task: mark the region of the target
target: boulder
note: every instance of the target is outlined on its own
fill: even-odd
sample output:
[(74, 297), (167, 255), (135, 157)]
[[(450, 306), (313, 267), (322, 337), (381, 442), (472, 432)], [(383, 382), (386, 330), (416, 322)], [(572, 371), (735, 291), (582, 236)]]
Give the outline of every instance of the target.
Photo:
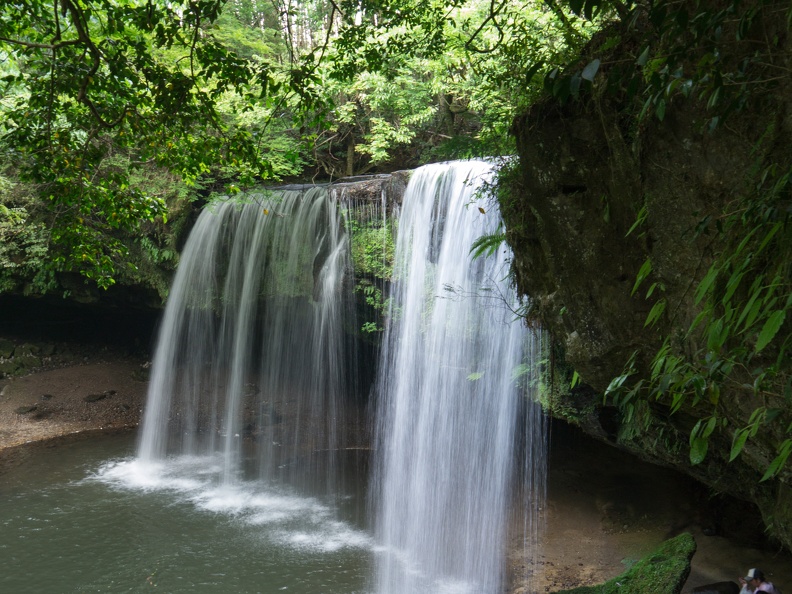
[(0, 362), (0, 378), (13, 376), (18, 371), (19, 367), (14, 360), (10, 360), (6, 361)]
[(0, 358), (6, 359), (11, 357), (14, 353), (15, 348), (15, 344), (9, 340), (5, 339), (0, 339)]
[(20, 356), (15, 356), (14, 361), (18, 369), (17, 373), (22, 373), (28, 370), (34, 369), (42, 366), (42, 362), (40, 358), (30, 354)]
[(689, 575), (691, 560), (696, 550), (696, 542), (690, 533), (684, 533), (662, 543), (657, 549), (639, 561), (627, 571), (603, 584), (595, 586), (587, 586), (556, 592), (560, 594), (680, 594)]

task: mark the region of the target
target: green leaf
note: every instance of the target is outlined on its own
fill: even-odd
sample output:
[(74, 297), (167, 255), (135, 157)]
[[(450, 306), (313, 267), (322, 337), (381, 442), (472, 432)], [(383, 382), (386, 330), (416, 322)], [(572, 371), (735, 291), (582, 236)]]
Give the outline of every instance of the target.
[(635, 294), (638, 289), (640, 285), (652, 271), (652, 266), (651, 259), (648, 257), (641, 267), (639, 271), (635, 282), (631, 292), (631, 296)]
[(699, 284), (695, 293), (695, 304), (698, 304), (709, 290), (718, 275), (719, 270), (716, 264), (713, 264), (704, 278)]
[(691, 464), (696, 465), (700, 463), (705, 459), (708, 448), (708, 440), (710, 436), (717, 424), (717, 417), (713, 416), (708, 419), (706, 424), (703, 424), (704, 419), (700, 419), (696, 424), (690, 434), (690, 458)]
[(769, 231), (765, 236), (756, 251), (757, 254), (762, 252), (778, 231), (782, 228), (783, 224), (779, 222), (774, 224)]
[(667, 303), (664, 298), (657, 301), (652, 308), (649, 313), (644, 323), (644, 327), (653, 326), (658, 320), (663, 313), (666, 307)]
[(635, 63), (638, 66), (645, 66), (648, 61), (649, 53), (650, 49), (648, 45), (643, 51)]
[(478, 237), (473, 243), (469, 251), (473, 260), (483, 256), (487, 257), (495, 253), (500, 246), (506, 241), (506, 233), (499, 229), (499, 230), (492, 234)]
[(704, 426), (701, 437), (706, 438), (710, 436), (717, 425), (718, 418), (715, 416), (711, 416), (705, 426)]
[(595, 76), (598, 71), (600, 64), (600, 59), (594, 59), (586, 65), (582, 72), (581, 77), (585, 80), (593, 82)]
[(648, 209), (645, 203), (639, 211), (636, 217), (636, 220), (628, 231), (625, 235), (625, 237), (629, 236), (635, 229), (642, 225), (646, 218), (648, 214)]
[(763, 482), (773, 477), (780, 472), (781, 469), (784, 465), (792, 452), (792, 439), (787, 439), (782, 442), (780, 449), (780, 452), (772, 462), (759, 482)]
[(530, 85), (533, 78), (536, 74), (544, 65), (544, 61), (540, 60), (531, 66), (526, 73), (526, 85)]
[(629, 376), (629, 374), (624, 374), (614, 378), (609, 384), (604, 393), (604, 399), (611, 395), (619, 391)]
[(481, 378), (484, 374), (483, 370), (482, 372), (474, 372), (470, 374), (465, 378), (470, 381), (475, 381)]
[(579, 74), (575, 73), (570, 79), (569, 89), (571, 97), (577, 98), (579, 95), (579, 91), (581, 84), (581, 78)]
[(692, 465), (700, 464), (705, 459), (708, 448), (708, 438), (697, 438), (691, 439), (689, 459)]
[(709, 393), (709, 400), (713, 405), (717, 405), (719, 401), (720, 397), (720, 387), (718, 383), (713, 381), (708, 385)]
[(739, 327), (746, 318), (754, 303), (761, 293), (761, 278), (757, 278), (752, 285), (749, 292), (750, 297), (743, 309), (735, 324), (735, 327)]
[(712, 109), (718, 103), (721, 91), (721, 87), (717, 87), (709, 98), (707, 106), (708, 109)]
[(752, 306), (744, 322), (743, 331), (745, 331), (752, 327), (753, 324), (765, 304), (765, 298), (756, 301)]
[(661, 98), (657, 103), (656, 110), (656, 115), (659, 120), (662, 121), (664, 120), (666, 109), (666, 104), (665, 100)]
[(776, 310), (768, 319), (760, 332), (755, 348), (754, 352), (757, 353), (764, 349), (773, 339), (784, 322), (786, 313), (785, 310)]
[(729, 332), (729, 325), (723, 323), (723, 319), (719, 318), (712, 323), (709, 327), (709, 331), (707, 337), (707, 349), (714, 352), (719, 352), (725, 342)]
[(733, 461), (741, 452), (749, 436), (749, 432), (748, 428), (744, 428), (736, 430), (732, 446), (730, 453), (729, 462)]
[(724, 295), (721, 300), (721, 304), (727, 304), (740, 284), (744, 276), (745, 272), (739, 272), (731, 275), (727, 282), (726, 289), (727, 289)]

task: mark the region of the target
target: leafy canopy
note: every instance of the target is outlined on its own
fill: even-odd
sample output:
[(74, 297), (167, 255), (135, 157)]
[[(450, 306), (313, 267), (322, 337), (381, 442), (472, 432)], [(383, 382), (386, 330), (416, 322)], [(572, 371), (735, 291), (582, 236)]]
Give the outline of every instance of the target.
[[(223, 1), (178, 2), (119, 0), (58, 0), (51, 2), (27, 0), (5, 4), (0, 14), (0, 52), (4, 101), (3, 148), (21, 180), (34, 185), (53, 210), (52, 240), (59, 248), (53, 260), (57, 270), (79, 270), (105, 288), (113, 283), (114, 268), (122, 262), (126, 251), (117, 233), (135, 231), (142, 221), (165, 215), (165, 203), (130, 183), (131, 171), (145, 167), (165, 167), (192, 184), (219, 164), (231, 165), (243, 181), (272, 175), (272, 168), (257, 138), (257, 129), (237, 126), (220, 112), (218, 101), (230, 93), (248, 102), (263, 96), (274, 82), (267, 61), (261, 57), (243, 57), (219, 41), (214, 29)], [(119, 167), (117, 157), (125, 158), (127, 167)]]
[(0, 149), (9, 176), (26, 184), (48, 205), (50, 264), (53, 270), (78, 271), (104, 288), (114, 283), (129, 254), (122, 237), (140, 232), (142, 222), (168, 215), (164, 198), (136, 180), (139, 171), (159, 169), (197, 188), (215, 180), (226, 183), (228, 192), (263, 179), (300, 175), (306, 167), (319, 166), (331, 176), (358, 173), (390, 163), (412, 166), (426, 160), (513, 152), (507, 129), (515, 110), (536, 94), (535, 64), (555, 61), (585, 40), (586, 21), (540, 1), (433, 0), (268, 2), (261, 0), (19, 0), (0, 8)]

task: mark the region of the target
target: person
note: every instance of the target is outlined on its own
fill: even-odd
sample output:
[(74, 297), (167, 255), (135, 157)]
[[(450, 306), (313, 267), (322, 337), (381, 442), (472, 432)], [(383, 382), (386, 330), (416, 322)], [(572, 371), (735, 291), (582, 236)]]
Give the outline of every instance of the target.
[(740, 594), (748, 594), (760, 592), (771, 594), (780, 594), (780, 591), (770, 582), (766, 580), (762, 570), (755, 568), (751, 568), (745, 577), (739, 579), (742, 586)]

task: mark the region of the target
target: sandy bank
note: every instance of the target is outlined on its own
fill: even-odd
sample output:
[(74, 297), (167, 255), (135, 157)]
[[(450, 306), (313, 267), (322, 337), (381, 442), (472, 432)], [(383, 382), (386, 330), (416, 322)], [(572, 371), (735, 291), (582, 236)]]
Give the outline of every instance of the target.
[(0, 380), (0, 458), (9, 457), (11, 450), (26, 444), (51, 440), (74, 434), (136, 427), (139, 423), (147, 386), (140, 360), (128, 360), (91, 362), (38, 372), (25, 376)]

